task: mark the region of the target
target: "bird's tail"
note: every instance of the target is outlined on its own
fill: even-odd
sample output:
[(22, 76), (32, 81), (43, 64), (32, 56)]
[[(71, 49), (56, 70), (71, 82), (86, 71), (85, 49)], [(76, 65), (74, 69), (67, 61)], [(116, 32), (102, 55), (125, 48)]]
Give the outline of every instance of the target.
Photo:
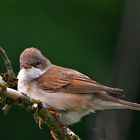
[(120, 99), (109, 95), (110, 94), (101, 93), (97, 93), (95, 96), (96, 100), (94, 100), (94, 104), (99, 107), (97, 109), (97, 110), (100, 109), (98, 110), (111, 109), (128, 109), (140, 111), (140, 104), (136, 103), (134, 103)]
[(135, 110), (140, 111), (140, 104), (136, 103), (128, 102), (130, 101), (125, 101), (120, 99), (119, 102), (121, 104), (125, 106), (126, 106), (127, 109)]

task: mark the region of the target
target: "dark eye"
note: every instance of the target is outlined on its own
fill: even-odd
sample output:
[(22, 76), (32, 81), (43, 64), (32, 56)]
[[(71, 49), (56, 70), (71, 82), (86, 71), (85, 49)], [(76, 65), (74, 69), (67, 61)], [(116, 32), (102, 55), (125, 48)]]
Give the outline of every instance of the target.
[(40, 66), (41, 65), (41, 61), (37, 61), (33, 64), (36, 66)]

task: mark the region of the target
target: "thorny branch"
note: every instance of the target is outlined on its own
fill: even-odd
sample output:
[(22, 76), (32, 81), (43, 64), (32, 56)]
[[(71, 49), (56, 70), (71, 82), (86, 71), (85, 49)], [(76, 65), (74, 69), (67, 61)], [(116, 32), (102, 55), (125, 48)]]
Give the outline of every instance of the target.
[(8, 108), (6, 107), (12, 104), (13, 105), (18, 105), (33, 113), (35, 121), (37, 122), (40, 127), (44, 124), (47, 124), (51, 131), (52, 138), (55, 140), (80, 140), (80, 138), (72, 132), (69, 128), (63, 127), (60, 123), (57, 118), (56, 118), (43, 106), (41, 102), (30, 98), (21, 93), (20, 93), (16, 90), (15, 86), (17, 86), (17, 80), (15, 76), (14, 72), (12, 68), (11, 63), (5, 51), (0, 47), (0, 53), (4, 60), (7, 71), (8, 74), (4, 73), (0, 74), (0, 103), (6, 106), (3, 107)]

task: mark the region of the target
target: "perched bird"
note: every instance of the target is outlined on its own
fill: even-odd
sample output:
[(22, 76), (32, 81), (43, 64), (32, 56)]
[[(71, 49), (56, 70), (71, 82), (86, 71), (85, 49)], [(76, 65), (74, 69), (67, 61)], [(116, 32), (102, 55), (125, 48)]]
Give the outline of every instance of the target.
[(91, 79), (87, 76), (75, 70), (58, 66), (51, 63), (38, 49), (34, 48), (27, 48), (21, 53), (20, 58), (20, 70), (18, 74), (18, 91), (23, 93), (34, 99), (42, 101), (43, 105), (50, 110), (55, 111), (61, 114), (61, 117), (59, 117), (59, 121), (65, 126), (73, 124), (79, 121), (84, 116), (88, 114), (97, 110), (114, 109), (125, 109), (140, 110), (140, 104), (128, 102), (118, 98), (114, 95), (121, 94), (123, 90), (118, 88), (113, 88), (102, 85)]

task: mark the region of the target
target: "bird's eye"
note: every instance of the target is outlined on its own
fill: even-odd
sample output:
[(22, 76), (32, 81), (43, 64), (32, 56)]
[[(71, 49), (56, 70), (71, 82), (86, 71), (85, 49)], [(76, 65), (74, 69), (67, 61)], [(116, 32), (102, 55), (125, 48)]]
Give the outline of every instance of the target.
[(36, 66), (40, 66), (41, 65), (41, 61), (36, 61), (34, 65)]

